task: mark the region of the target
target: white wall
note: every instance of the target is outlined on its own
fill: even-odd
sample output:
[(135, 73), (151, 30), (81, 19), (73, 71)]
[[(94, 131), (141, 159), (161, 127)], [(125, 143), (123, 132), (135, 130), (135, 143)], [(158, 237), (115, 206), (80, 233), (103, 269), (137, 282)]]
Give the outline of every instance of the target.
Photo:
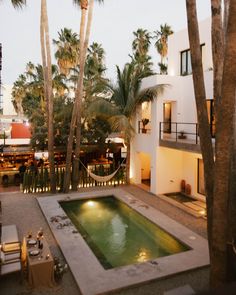
[(14, 109), (13, 105), (11, 101), (11, 98), (12, 86), (8, 85), (3, 85), (2, 87), (3, 103), (3, 115), (16, 115), (16, 113)]
[[(159, 147), (159, 125), (163, 120), (163, 103), (167, 102), (171, 102), (172, 106), (172, 122), (197, 123), (197, 117), (193, 84), (192, 75), (184, 76), (180, 76), (180, 52), (189, 48), (188, 33), (186, 29), (169, 36), (169, 43), (168, 61), (169, 67), (169, 75), (157, 75), (144, 79), (142, 84), (142, 88), (151, 87), (161, 84), (166, 84), (164, 92), (152, 102), (151, 109), (151, 134), (136, 134), (132, 141), (132, 148), (131, 167), (134, 183), (141, 183), (141, 168), (140, 153), (146, 153), (150, 155), (151, 163), (151, 192), (157, 194), (180, 191), (180, 182), (183, 178), (192, 186), (192, 194), (200, 198), (204, 198), (197, 193), (197, 158), (201, 158), (200, 154), (189, 153), (174, 149), (170, 149)], [(206, 99), (213, 99), (213, 71), (208, 68), (212, 68), (211, 47), (211, 21), (208, 19), (199, 24), (201, 44), (205, 43), (205, 47), (203, 51), (203, 59), (204, 75), (206, 94)], [(190, 132), (195, 132), (195, 124), (190, 127), (183, 125), (183, 129)], [(139, 111), (136, 117), (140, 119), (141, 115)]]
[(151, 164), (150, 166), (151, 160), (150, 155), (146, 153), (139, 153), (140, 160), (141, 164), (141, 177), (142, 181), (144, 179), (150, 179), (150, 168)]
[[(30, 139), (28, 138), (20, 138), (16, 139), (18, 138), (13, 139), (9, 138), (6, 138), (5, 141), (5, 145), (29, 145), (30, 143)], [(4, 143), (4, 139), (0, 139), (0, 145), (3, 145)]]
[(201, 200), (205, 200), (205, 196), (200, 194), (197, 192), (198, 178), (198, 159), (202, 159), (202, 158), (201, 154), (184, 152), (183, 155), (183, 178), (186, 182), (186, 184), (190, 184), (191, 188), (191, 194)]
[(183, 152), (178, 150), (170, 149), (162, 147), (158, 147), (160, 148), (157, 148), (157, 161), (156, 190), (155, 194), (160, 194), (172, 192), (176, 192), (180, 191), (180, 184), (182, 177), (182, 163), (183, 155), (182, 157)]
[[(189, 49), (189, 45), (188, 32), (186, 28), (169, 36), (168, 39), (168, 73), (172, 76), (176, 76), (180, 75), (180, 52)], [(211, 19), (209, 18), (199, 23), (200, 41), (201, 44), (205, 43), (205, 48), (203, 51), (203, 68), (205, 72), (210, 68), (212, 68), (211, 45)]]

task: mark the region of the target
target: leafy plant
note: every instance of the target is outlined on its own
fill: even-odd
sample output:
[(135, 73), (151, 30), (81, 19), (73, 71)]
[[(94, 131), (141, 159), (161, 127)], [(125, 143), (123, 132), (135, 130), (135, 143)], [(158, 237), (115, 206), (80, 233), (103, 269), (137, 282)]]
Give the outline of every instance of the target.
[(167, 75), (168, 73), (168, 68), (166, 64), (162, 63), (158, 63), (158, 65), (160, 69), (160, 74), (163, 75)]
[(57, 282), (61, 280), (63, 276), (63, 274), (67, 271), (68, 267), (68, 265), (66, 264), (61, 264), (60, 259), (58, 257), (54, 257), (54, 273), (55, 279)]
[(143, 118), (142, 120), (143, 128), (145, 128), (145, 126), (149, 123), (149, 119), (147, 118)]

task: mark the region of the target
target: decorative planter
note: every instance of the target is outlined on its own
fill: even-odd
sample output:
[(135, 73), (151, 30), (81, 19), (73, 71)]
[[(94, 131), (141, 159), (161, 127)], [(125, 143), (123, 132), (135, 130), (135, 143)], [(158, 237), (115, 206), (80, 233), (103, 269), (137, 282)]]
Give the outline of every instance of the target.
[(178, 134), (178, 139), (186, 139), (188, 137), (182, 132), (181, 131), (179, 136)]
[(147, 133), (147, 129), (146, 128), (142, 128), (142, 133)]

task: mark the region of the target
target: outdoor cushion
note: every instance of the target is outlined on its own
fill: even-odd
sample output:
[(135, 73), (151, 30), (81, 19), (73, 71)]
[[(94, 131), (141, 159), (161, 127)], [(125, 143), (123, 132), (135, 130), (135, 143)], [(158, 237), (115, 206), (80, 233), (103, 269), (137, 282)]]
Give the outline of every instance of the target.
[(5, 275), (6, 274), (15, 272), (20, 271), (21, 271), (21, 262), (17, 261), (19, 262), (10, 263), (1, 265), (1, 275)]
[(21, 253), (19, 252), (14, 253), (10, 252), (11, 253), (5, 253), (4, 258), (5, 262), (8, 263), (6, 262), (11, 262), (17, 260), (19, 260), (21, 257)]
[(3, 243), (2, 246), (2, 251), (6, 253), (7, 252), (17, 252), (21, 251), (21, 243), (19, 242), (15, 242), (11, 243)]
[(5, 256), (3, 252), (1, 250), (0, 253), (0, 264), (4, 263), (5, 259)]
[(17, 230), (16, 225), (12, 224), (14, 225), (6, 225), (2, 226), (2, 231), (1, 242), (7, 244), (5, 243), (19, 242), (19, 239)]
[(12, 224), (14, 225), (6, 225), (2, 226), (2, 234), (1, 238), (2, 246), (2, 251), (6, 253), (7, 252), (20, 252), (21, 250), (21, 244), (19, 240), (17, 229), (16, 225)]

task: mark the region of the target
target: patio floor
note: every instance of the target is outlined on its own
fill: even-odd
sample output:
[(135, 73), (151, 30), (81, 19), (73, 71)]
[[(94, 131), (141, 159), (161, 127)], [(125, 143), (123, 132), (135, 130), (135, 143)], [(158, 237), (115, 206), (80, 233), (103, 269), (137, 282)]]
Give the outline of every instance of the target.
[[(38, 195), (7, 192), (2, 192), (0, 195), (0, 200), (2, 203), (2, 210), (3, 212), (2, 221), (4, 225), (11, 224), (16, 224), (18, 228), (20, 239), (30, 230), (36, 234), (40, 227), (43, 227), (45, 235), (50, 246), (50, 249), (53, 255), (60, 257), (61, 260), (64, 261), (62, 254), (54, 238), (42, 213), (37, 202), (36, 197), (40, 197), (45, 195), (38, 194)], [(198, 219), (153, 195), (135, 186), (131, 185), (132, 186), (122, 186), (123, 189), (132, 194), (137, 198), (162, 212), (171, 218), (184, 225), (188, 228), (205, 238), (207, 237), (206, 228), (206, 220), (202, 219)], [(21, 295), (30, 294), (34, 295), (45, 294), (72, 295), (81, 294), (70, 271), (68, 271), (64, 276), (61, 283), (59, 283), (56, 287), (49, 289), (31, 289), (28, 285), (25, 279), (21, 280), (19, 274), (10, 275), (0, 278), (0, 293), (10, 295)], [(173, 279), (173, 283), (166, 289), (171, 289), (179, 284), (179, 280), (183, 280), (189, 274), (182, 274), (178, 281)], [(194, 283), (194, 276), (192, 276), (193, 289), (200, 290), (207, 287), (204, 284)], [(134, 293), (146, 295), (145, 287), (140, 286), (139, 291)], [(206, 282), (207, 271), (203, 270), (202, 275)], [(89, 189), (84, 189), (79, 192), (91, 190)], [(147, 293), (150, 294), (158, 294), (156, 293)], [(104, 186), (100, 189), (104, 190)], [(96, 188), (98, 191), (100, 188)]]

